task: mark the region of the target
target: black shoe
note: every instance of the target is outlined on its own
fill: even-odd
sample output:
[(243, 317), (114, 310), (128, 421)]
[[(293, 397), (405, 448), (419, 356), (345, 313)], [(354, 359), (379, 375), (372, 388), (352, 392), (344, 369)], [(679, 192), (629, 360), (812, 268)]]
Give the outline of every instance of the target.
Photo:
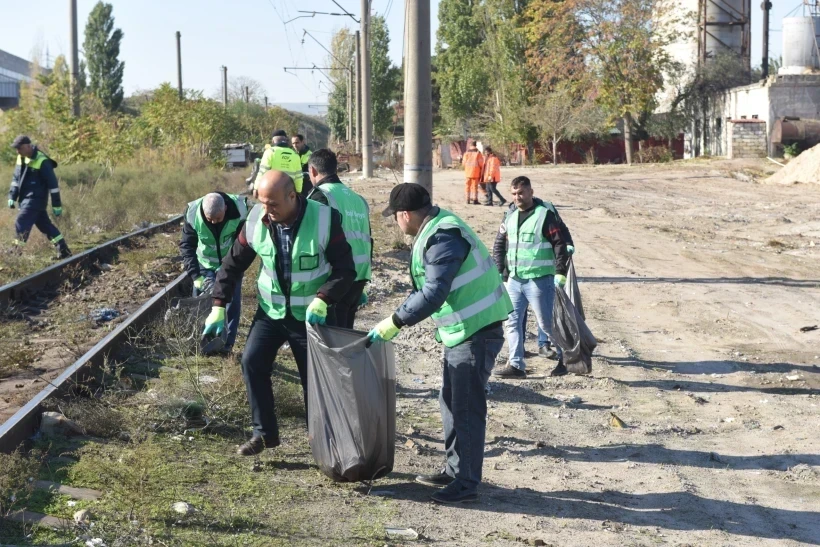
[(478, 495), (476, 491), (467, 489), (456, 482), (431, 496), (431, 499), (435, 502), (440, 504), (451, 505), (466, 503), (473, 503), (478, 501)]
[(473, 200), (472, 203), (474, 205), (478, 205), (481, 203), (477, 200)]
[(548, 359), (553, 360), (557, 360), (558, 358), (557, 352), (549, 346), (541, 346), (538, 351), (539, 355)]
[(56, 258), (60, 260), (73, 256), (69, 248), (65, 242), (61, 241), (57, 248), (58, 254)]
[(498, 205), (500, 207), (505, 207), (508, 202), (506, 200), (502, 200)]
[(273, 448), (279, 445), (279, 441), (277, 440), (270, 442), (266, 442), (261, 436), (255, 436), (242, 445), (237, 450), (237, 455), (248, 456), (256, 455), (262, 452), (267, 448)]
[(419, 475), (415, 477), (415, 482), (428, 486), (439, 487), (445, 487), (451, 484), (455, 479), (446, 473), (443, 468), (439, 473), (428, 475)]
[(563, 362), (559, 360), (558, 364), (556, 366), (550, 373), (550, 377), (558, 377), (563, 376), (568, 374), (568, 371), (566, 367)]
[(493, 371), (492, 375), (496, 377), (514, 379), (524, 379), (527, 375), (525, 371), (519, 369), (514, 367), (507, 363), (503, 368), (497, 369)]

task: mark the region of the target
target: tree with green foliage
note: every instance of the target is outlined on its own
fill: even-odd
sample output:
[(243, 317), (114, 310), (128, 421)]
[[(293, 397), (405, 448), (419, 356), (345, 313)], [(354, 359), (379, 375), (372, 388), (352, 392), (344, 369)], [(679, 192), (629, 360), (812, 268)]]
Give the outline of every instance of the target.
[(391, 106), (401, 78), (400, 69), (392, 64), (389, 55), (390, 36), (384, 17), (375, 15), (371, 20), (370, 34), (371, 54), (371, 81), (372, 117), (375, 137), (384, 140), (391, 134), (394, 123), (394, 110)]
[(88, 71), (88, 90), (97, 97), (108, 110), (113, 111), (118, 109), (123, 99), (123, 90), (122, 86), (124, 67), (124, 62), (119, 60), (120, 46), (123, 35), (122, 30), (114, 28), (114, 19), (112, 15), (113, 6), (99, 1), (91, 11), (85, 29), (85, 39), (83, 45)]

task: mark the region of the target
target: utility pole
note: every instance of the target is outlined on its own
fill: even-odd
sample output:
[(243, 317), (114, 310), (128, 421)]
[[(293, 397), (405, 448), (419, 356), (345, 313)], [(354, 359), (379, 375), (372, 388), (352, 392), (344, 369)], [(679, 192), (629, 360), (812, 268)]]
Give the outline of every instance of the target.
[(355, 153), (361, 153), (361, 138), (362, 133), (361, 130), (362, 111), (361, 104), (361, 84), (362, 80), (361, 75), (360, 37), (360, 32), (356, 30), (355, 37), (355, 44), (354, 44), (356, 64), (355, 69), (356, 72), (355, 83)]
[(223, 105), (226, 109), (228, 105), (228, 88), (227, 69), (226, 65), (221, 67), (222, 73), (222, 89)]
[(182, 67), (181, 52), (181, 34), (178, 30), (176, 33), (176, 41), (177, 61), (178, 91), (180, 100), (184, 99), (183, 98)]
[(407, 29), (405, 49), (405, 63), (404, 116), (405, 138), (404, 169), (404, 183), (418, 183), (427, 190), (432, 198), (433, 193), (432, 174), (432, 98), (431, 75), (431, 35), (430, 0), (406, 0)]
[(372, 148), (372, 122), (371, 89), (370, 44), (370, 0), (361, 0), (361, 28), (360, 45), (362, 69), (361, 73), (362, 79), (361, 89), (362, 121), (362, 178), (369, 178), (373, 177)]
[(70, 10), (70, 31), (71, 53), (71, 79), (70, 83), (71, 91), (73, 117), (80, 117), (80, 101), (79, 78), (79, 52), (78, 47), (77, 0), (69, 0)]
[(266, 95), (264, 98), (264, 106), (266, 113), (268, 110), (268, 98)]
[(352, 132), (353, 130), (353, 109), (354, 77), (353, 69), (352, 65), (348, 71), (347, 100), (347, 122), (346, 139), (349, 143), (353, 138)]
[(247, 104), (249, 103), (249, 86), (245, 86), (244, 91), (246, 105)]
[(763, 51), (762, 68), (762, 79), (765, 80), (769, 77), (769, 43), (770, 21), (770, 11), (773, 6), (771, 2), (767, 0), (764, 0), (761, 5), (763, 12), (763, 24), (762, 47)]

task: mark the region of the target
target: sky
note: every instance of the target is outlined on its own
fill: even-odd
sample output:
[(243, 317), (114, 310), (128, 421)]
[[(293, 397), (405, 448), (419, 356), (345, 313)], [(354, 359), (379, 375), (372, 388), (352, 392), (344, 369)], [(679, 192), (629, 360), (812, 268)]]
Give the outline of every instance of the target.
[[(325, 79), (319, 72), (297, 71), (298, 77), (284, 72), (285, 66), (323, 66), (327, 55), (310, 37), (301, 38), (305, 28), (328, 48), (333, 33), (345, 26), (355, 29), (358, 25), (350, 18), (319, 15), (288, 21), (300, 15), (297, 10), (336, 12), (342, 11), (330, 0), (111, 0), (116, 26), (124, 31), (120, 58), (125, 62), (124, 87), (126, 94), (155, 87), (164, 81), (176, 83), (175, 31), (182, 32), (183, 86), (205, 91), (206, 95), (214, 95), (220, 87), (220, 66), (228, 66), (228, 76), (247, 76), (262, 82), (271, 103), (326, 103)], [(30, 59), (34, 50), (47, 50), (51, 58), (68, 53), (69, 41), (68, 4), (67, 0), (37, 0), (25, 6), (29, 15), (22, 16), (23, 4), (18, 0), (0, 0), (0, 49)], [(391, 38), (390, 55), (397, 65), (402, 55), (404, 0), (372, 0), (372, 13), (386, 14)], [(781, 19), (802, 4), (802, 0), (774, 0), (771, 18), (770, 56), (779, 57), (782, 47)], [(757, 0), (752, 0), (752, 65), (760, 65), (762, 17)], [(87, 17), (96, 0), (78, 0), (78, 20), (81, 46)], [(360, 0), (337, 0), (345, 9), (358, 17)], [(431, 0), (433, 36), (437, 27), (437, 11), (439, 0)]]

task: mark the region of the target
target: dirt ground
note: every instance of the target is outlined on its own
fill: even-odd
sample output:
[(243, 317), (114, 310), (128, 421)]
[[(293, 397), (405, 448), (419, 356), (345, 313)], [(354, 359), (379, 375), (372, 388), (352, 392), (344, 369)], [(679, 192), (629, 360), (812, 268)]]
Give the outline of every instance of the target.
[[(433, 342), (429, 322), (403, 332), (397, 340), (399, 418), (396, 473), (405, 479), (386, 486), (385, 496), (399, 505), (392, 526), (413, 528), (440, 545), (516, 544), (589, 545), (820, 545), (820, 390), (820, 331), (801, 332), (800, 328), (820, 323), (820, 189), (812, 184), (786, 187), (743, 182), (729, 175), (742, 167), (765, 171), (770, 166), (716, 161), (668, 166), (502, 169), (505, 182), (522, 173), (531, 177), (537, 196), (554, 202), (571, 230), (578, 250), (575, 261), (589, 324), (599, 341), (591, 377), (543, 378), (555, 363), (534, 356), (527, 366), (540, 379), (492, 381), (481, 503), (456, 509), (424, 503), (431, 490), (411, 482), (413, 474), (434, 471), (443, 461), (437, 390), (440, 385), (440, 348)], [(407, 290), (407, 251), (396, 250), (378, 256), (370, 304), (360, 315), (356, 326), (365, 329), (394, 310)], [(464, 217), (491, 247), (503, 209), (464, 205), (462, 174), (449, 171), (434, 173), (434, 202)], [(396, 179), (382, 170), (380, 182), (351, 182), (379, 210)], [(629, 426), (620, 430), (609, 425), (611, 411)], [(537, 350), (531, 321), (528, 350)]]

